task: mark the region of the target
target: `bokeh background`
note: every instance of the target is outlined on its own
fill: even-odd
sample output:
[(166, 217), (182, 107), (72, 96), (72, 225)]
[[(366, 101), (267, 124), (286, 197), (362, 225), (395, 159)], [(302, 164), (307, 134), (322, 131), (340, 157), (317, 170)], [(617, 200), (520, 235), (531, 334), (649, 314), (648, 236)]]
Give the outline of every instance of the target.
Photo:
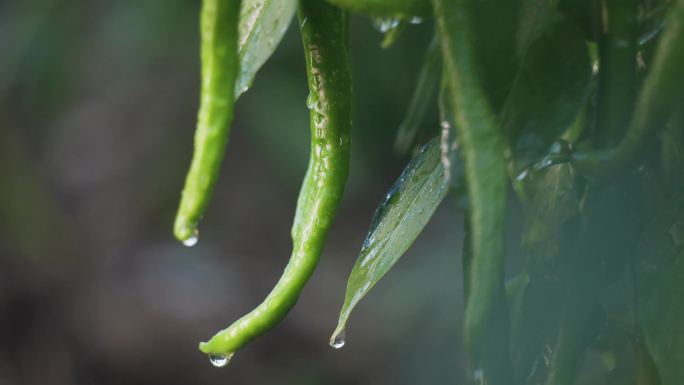
[[(393, 48), (380, 49), (381, 36), (366, 17), (353, 17), (351, 38), (356, 102), (351, 174), (342, 206), (316, 273), (285, 322), (239, 352), (227, 368), (214, 368), (196, 346), (257, 304), (270, 291), (290, 256), (289, 231), (308, 156), (307, 90), (301, 41), (293, 25), (269, 63), (260, 71), (252, 89), (240, 99), (219, 184), (202, 226), (199, 245), (186, 249), (171, 237), (172, 222), (191, 154), (199, 87), (198, 0), (0, 0), (0, 384), (327, 384), (463, 384), (464, 362), (461, 340), (462, 292), (460, 265), (461, 216), (454, 201), (447, 198), (417, 242), (353, 313), (347, 332), (347, 345), (338, 352), (327, 345), (344, 295), (347, 279), (376, 207), (409, 158), (392, 153), (395, 132), (404, 115), (432, 29), (431, 22), (408, 26)], [(437, 133), (437, 121), (434, 109), (425, 121), (424, 139)]]

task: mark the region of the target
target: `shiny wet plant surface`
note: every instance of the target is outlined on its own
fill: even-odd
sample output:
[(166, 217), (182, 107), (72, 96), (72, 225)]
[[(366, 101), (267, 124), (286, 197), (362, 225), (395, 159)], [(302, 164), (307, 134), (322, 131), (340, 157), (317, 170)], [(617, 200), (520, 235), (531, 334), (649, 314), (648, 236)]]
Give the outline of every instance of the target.
[[(75, 330), (72, 318), (106, 326), (103, 303), (119, 298), (119, 313), (130, 313), (124, 297), (147, 305), (168, 335), (190, 330), (183, 338), (165, 338), (164, 351), (191, 350), (194, 339), (217, 327), (227, 327), (199, 347), (213, 366), (227, 368), (204, 375), (235, 379), (254, 355), (263, 362), (287, 359), (290, 366), (309, 361), (308, 370), (290, 372), (292, 383), (376, 383), (359, 373), (383, 368), (381, 383), (574, 384), (679, 384), (684, 353), (684, 319), (680, 300), (684, 278), (681, 169), (684, 150), (684, 0), (574, 0), (545, 1), (451, 0), (297, 1), (203, 0), (199, 25), (148, 28), (134, 21), (128, 35), (115, 25), (117, 19), (163, 17), (199, 10), (179, 2), (166, 11), (120, 6), (99, 29), (112, 44), (139, 44), (150, 74), (158, 58), (185, 66), (198, 56), (188, 36), (200, 39), (199, 97), (175, 93), (185, 127), (193, 124), (191, 100), (200, 100), (193, 154), (175, 222), (175, 236), (190, 249), (158, 246), (150, 263), (124, 257), (127, 247), (112, 247), (118, 230), (136, 251), (150, 243), (121, 230), (134, 216), (141, 219), (137, 234), (166, 229), (180, 183), (179, 170), (186, 168), (193, 135), (184, 129), (163, 140), (160, 118), (144, 120), (149, 109), (139, 109), (142, 129), (125, 133), (136, 149), (88, 166), (72, 167), (59, 148), (89, 148), (98, 141), (70, 132), (80, 121), (66, 120), (54, 137), (40, 131), (30, 111), (46, 108), (59, 120), (66, 105), (33, 78), (79, 84), (53, 74), (68, 62), (64, 53), (77, 39), (74, 33), (47, 37), (51, 19), (84, 20), (76, 7), (55, 3), (34, 12), (15, 5), (0, 5), (22, 22), (2, 24), (18, 38), (2, 38), (12, 48), (0, 74), (3, 110), (10, 111), (2, 144), (8, 178), (1, 234), (9, 252), (26, 257), (6, 262), (9, 277), (22, 268), (37, 284), (8, 284), (6, 335), (41, 336), (25, 322), (46, 311), (34, 303), (41, 287), (60, 288), (47, 298), (53, 312), (71, 308), (56, 330)], [(134, 366), (132, 356), (69, 365), (94, 337), (85, 327), (83, 333), (66, 332), (73, 344), (57, 352), (63, 367), (86, 378), (106, 378), (112, 367)], [(138, 338), (111, 338), (124, 353), (144, 339), (140, 319), (126, 317), (99, 331), (102, 336), (130, 335)], [(126, 159), (138, 159), (161, 144), (171, 145), (144, 172), (155, 177), (152, 183), (126, 181)], [(106, 186), (102, 165), (118, 165), (107, 175), (135, 206), (108, 217), (90, 209), (116, 207)], [(8, 338), (6, 377), (23, 379), (22, 361), (41, 344), (21, 350)], [(90, 63), (80, 77), (109, 84), (109, 76)], [(244, 382), (269, 383), (283, 376), (244, 374)], [(263, 247), (265, 257), (246, 263), (235, 254), (251, 254), (257, 244)], [(110, 287), (93, 291), (88, 301), (69, 291), (73, 287)], [(384, 161), (392, 148), (406, 163), (403, 170)], [(349, 355), (365, 356), (375, 351), (385, 358), (370, 365)], [(28, 290), (29, 313), (21, 312), (19, 289)], [(268, 340), (289, 331), (296, 336), (279, 345)], [(355, 240), (342, 242), (340, 229), (355, 229)], [(82, 230), (95, 219), (108, 231)], [(173, 36), (188, 44), (186, 51), (176, 53)], [(54, 166), (37, 155), (56, 150)], [(147, 279), (141, 269), (150, 267), (163, 273)], [(183, 370), (180, 364), (174, 373), (203, 373), (211, 368)], [(286, 211), (295, 213), (291, 232), (287, 233)], [(258, 299), (274, 280), (278, 282), (260, 305)], [(288, 253), (288, 234), (293, 244), (289, 263), (278, 257)], [(83, 206), (102, 190), (101, 204)], [(327, 341), (334, 348), (310, 358)], [(127, 92), (110, 86), (102, 97)], [(359, 202), (363, 193), (377, 208)], [(82, 250), (91, 243), (97, 259)], [(110, 135), (126, 123), (114, 121)], [(296, 185), (307, 169), (298, 198)], [(404, 254), (413, 256), (410, 262), (397, 263)], [(358, 253), (357, 262), (339, 258)], [(28, 204), (10, 204), (25, 195)], [(302, 345), (301, 336), (317, 336)], [(173, 77), (161, 74), (159, 85)], [(335, 327), (335, 304), (341, 309)], [(119, 110), (134, 110), (139, 101)], [(55, 82), (51, 90), (67, 89)]]

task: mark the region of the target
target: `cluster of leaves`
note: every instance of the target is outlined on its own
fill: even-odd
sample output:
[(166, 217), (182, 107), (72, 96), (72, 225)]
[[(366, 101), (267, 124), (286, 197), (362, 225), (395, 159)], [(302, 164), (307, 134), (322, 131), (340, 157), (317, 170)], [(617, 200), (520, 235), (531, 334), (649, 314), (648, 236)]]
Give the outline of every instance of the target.
[[(511, 191), (509, 200), (523, 207), (524, 218), (507, 220), (508, 225), (524, 229), (517, 250), (506, 250), (511, 266), (505, 274), (505, 299), (495, 303), (499, 317), (487, 328), (494, 353), (473, 358), (473, 378), (487, 384), (576, 384), (589, 352), (602, 359), (601, 384), (677, 385), (684, 376), (684, 309), (679, 300), (684, 291), (684, 212), (682, 163), (684, 159), (684, 110), (675, 103), (682, 103), (684, 46), (671, 47), (682, 42), (684, 2), (676, 0), (457, 0), (468, 8), (478, 69), (477, 76), (503, 138)], [(332, 342), (339, 346), (350, 312), (413, 243), (443, 199), (453, 192), (467, 217), (473, 201), (459, 148), (458, 112), (449, 101), (451, 68), (442, 62), (444, 40), (451, 29), (442, 28), (426, 51), (424, 65), (404, 121), (397, 134), (396, 149), (402, 153), (418, 146), (417, 139), (425, 137), (421, 124), (428, 103), (438, 92), (441, 132), (418, 151), (378, 208), (359, 256), (349, 278), (345, 301)], [(240, 22), (240, 72), (236, 93), (245, 92), (257, 71), (274, 50), (292, 18), (296, 5), (295, 0), (244, 0)], [(389, 46), (412, 21), (432, 22), (432, 5), (441, 1), (375, 1), (330, 0), (337, 5), (368, 14), (386, 30), (385, 46)], [(469, 265), (474, 257), (468, 230), (463, 241), (465, 295), (474, 280), (495, 280), (501, 277), (475, 275)], [(664, 60), (662, 50), (675, 52)]]

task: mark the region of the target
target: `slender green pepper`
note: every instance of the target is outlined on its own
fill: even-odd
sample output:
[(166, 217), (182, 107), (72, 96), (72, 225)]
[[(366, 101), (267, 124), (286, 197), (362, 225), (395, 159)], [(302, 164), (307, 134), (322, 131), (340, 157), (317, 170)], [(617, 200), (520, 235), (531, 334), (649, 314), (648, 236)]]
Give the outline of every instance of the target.
[(617, 139), (624, 133), (624, 129), (629, 123), (630, 112), (633, 107), (636, 91), (636, 63), (638, 24), (637, 14), (639, 4), (637, 0), (603, 0), (604, 30), (599, 42), (599, 53), (600, 57), (597, 125), (600, 129), (598, 133), (604, 143), (615, 146)]
[(379, 16), (403, 18), (413, 16), (418, 16), (429, 15), (431, 10), (429, 0), (328, 0), (329, 3), (358, 12), (369, 14), (375, 16)]
[(299, 195), (297, 210), (292, 230), (293, 246), (292, 256), (280, 280), (263, 302), (251, 312), (214, 336), (210, 341), (200, 344), (200, 350), (210, 355), (228, 356), (244, 345), (271, 328), (284, 318), (295, 303), (303, 287), (313, 272), (321, 254), (325, 240), (340, 201), (348, 174), (350, 147), (351, 107), (351, 74), (348, 49), (347, 28), (348, 18), (345, 12), (320, 0), (302, 0), (299, 5), (298, 14), (305, 53), (310, 94), (308, 101), (311, 123), (311, 153), (309, 166)]
[(675, 0), (671, 5), (663, 34), (660, 38), (656, 53), (638, 98), (631, 122), (625, 134), (618, 145), (612, 149), (587, 152), (578, 152), (573, 155), (573, 161), (577, 168), (586, 173), (604, 175), (626, 164), (633, 159), (650, 139), (657, 137), (651, 133), (661, 130), (678, 105), (684, 97), (684, 0)]
[(470, 233), (472, 245), (472, 258), (470, 265), (469, 295), (464, 322), (466, 346), (478, 368), (475, 374), (484, 376), (483, 382), (495, 385), (509, 382), (512, 377), (508, 356), (507, 321), (506, 303), (504, 280), (504, 221), (506, 206), (506, 166), (504, 158), (504, 141), (481, 83), (471, 15), (474, 0), (432, 0), (441, 41), (445, 72), (451, 91), (451, 100), (456, 117), (456, 124), (464, 160), (470, 206)]
[(230, 126), (233, 116), (234, 92), (235, 82), (238, 71), (238, 23), (241, 0), (203, 0), (200, 20), (201, 38), (201, 69), (202, 77), (200, 106), (194, 144), (194, 154), (186, 180), (174, 226), (174, 235), (186, 245), (191, 246), (197, 241), (197, 226), (209, 203), (219, 172), (229, 134)]

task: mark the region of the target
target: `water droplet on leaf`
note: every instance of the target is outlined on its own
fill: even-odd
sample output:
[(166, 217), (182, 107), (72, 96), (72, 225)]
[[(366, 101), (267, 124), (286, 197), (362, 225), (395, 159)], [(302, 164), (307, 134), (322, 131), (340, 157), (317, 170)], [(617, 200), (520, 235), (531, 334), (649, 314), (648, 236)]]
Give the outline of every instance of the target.
[(234, 353), (232, 353), (228, 355), (209, 355), (209, 359), (212, 365), (216, 367), (223, 367), (227, 365), (233, 357)]
[(346, 334), (344, 329), (342, 329), (342, 330), (333, 335), (330, 341), (330, 346), (336, 349), (341, 349), (345, 344), (346, 343), (345, 338), (345, 334)]

